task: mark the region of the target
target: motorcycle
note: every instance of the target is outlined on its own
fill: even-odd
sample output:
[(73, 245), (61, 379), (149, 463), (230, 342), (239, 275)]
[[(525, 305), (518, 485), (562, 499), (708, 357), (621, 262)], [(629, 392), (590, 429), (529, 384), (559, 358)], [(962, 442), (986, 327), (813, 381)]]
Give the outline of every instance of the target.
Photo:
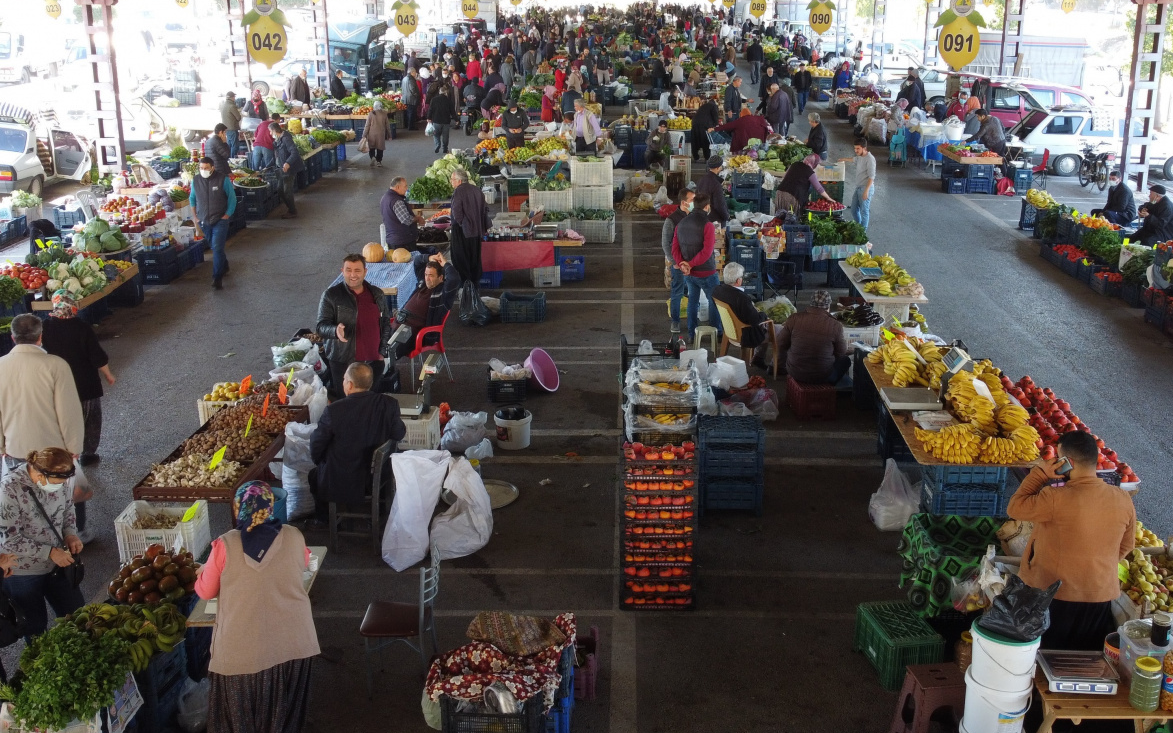
[(1086, 143), (1082, 149), (1082, 156), (1078, 176), (1081, 187), (1086, 187), (1094, 183), (1099, 191), (1104, 191), (1107, 186), (1110, 167), (1116, 160), (1116, 153), (1112, 151), (1103, 151), (1099, 149), (1108, 143)]
[(479, 106), (474, 103), (463, 107), (461, 111), (460, 123), (464, 130), (466, 136), (471, 136), (479, 123), (481, 116), (481, 112)]

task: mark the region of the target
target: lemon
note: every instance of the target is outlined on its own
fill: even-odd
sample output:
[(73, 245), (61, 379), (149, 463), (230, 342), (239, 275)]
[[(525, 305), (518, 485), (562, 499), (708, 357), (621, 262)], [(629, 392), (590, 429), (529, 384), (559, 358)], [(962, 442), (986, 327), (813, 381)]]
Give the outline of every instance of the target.
[(938, 38), (938, 50), (942, 58), (953, 70), (959, 70), (976, 59), (980, 45), (980, 39), (977, 27), (966, 18), (958, 17), (941, 28)]
[(284, 27), (267, 16), (261, 16), (247, 29), (247, 45), (249, 53), (252, 59), (271, 68), (285, 57), (288, 49), (288, 42)]

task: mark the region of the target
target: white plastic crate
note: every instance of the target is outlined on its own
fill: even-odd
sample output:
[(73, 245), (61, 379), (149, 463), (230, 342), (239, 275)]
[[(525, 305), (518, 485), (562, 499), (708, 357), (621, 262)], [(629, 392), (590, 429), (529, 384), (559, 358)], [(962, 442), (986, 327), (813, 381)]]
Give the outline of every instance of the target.
[(841, 161), (833, 165), (821, 165), (817, 167), (816, 172), (819, 181), (845, 181), (845, 163)]
[(613, 186), (613, 161), (607, 158), (600, 162), (580, 162), (575, 156), (570, 159), (570, 177), (575, 186)]
[(539, 207), (546, 211), (556, 211), (567, 212), (573, 210), (573, 195), (572, 188), (560, 191), (539, 191), (531, 188), (528, 195), (531, 210)]
[(614, 219), (602, 221), (596, 220), (579, 220), (575, 219), (573, 229), (584, 237), (586, 243), (613, 243), (615, 239), (615, 223)]
[(426, 415), (418, 418), (405, 417), (404, 421), (407, 431), (405, 438), (397, 443), (400, 450), (434, 450), (438, 448), (441, 438), (439, 410), (433, 406)]
[(482, 186), (482, 190), (487, 204), (491, 205), (496, 203), (496, 188), (491, 185)]
[(866, 327), (844, 327), (844, 336), (846, 343), (858, 342), (875, 347), (879, 346), (881, 329), (880, 325)]
[(532, 283), (535, 288), (560, 287), (560, 266), (547, 267), (531, 268)]
[[(182, 546), (198, 559), (210, 545), (212, 539), (206, 500), (197, 500), (195, 516), (187, 522), (180, 521), (191, 506), (187, 504), (155, 504), (145, 501), (132, 501), (115, 520), (115, 526), (120, 562), (125, 564), (138, 555), (143, 554), (150, 544), (161, 544), (170, 551), (177, 537), (182, 536)], [(177, 525), (172, 529), (138, 529), (133, 526), (140, 514), (165, 514), (175, 519)]]
[(572, 189), (572, 202), (575, 209), (582, 208), (602, 210), (614, 210), (614, 190), (611, 185), (601, 186), (580, 186), (576, 183)]

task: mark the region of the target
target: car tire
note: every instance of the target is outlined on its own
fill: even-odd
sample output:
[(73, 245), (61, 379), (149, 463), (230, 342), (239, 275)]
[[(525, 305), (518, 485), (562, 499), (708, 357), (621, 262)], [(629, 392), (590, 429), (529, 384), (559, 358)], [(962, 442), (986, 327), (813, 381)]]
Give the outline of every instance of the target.
[(1162, 168), (1162, 175), (1167, 180), (1173, 180), (1173, 157), (1171, 157), (1165, 161)]
[(260, 91), (262, 97), (268, 96), (271, 90), (270, 85), (264, 81), (253, 81), (251, 88), (254, 91)]
[(23, 68), (21, 75), (21, 83), (26, 84), (30, 83), (31, 79), (31, 75), (28, 68)]
[(947, 102), (946, 97), (938, 95), (930, 98), (927, 103), (927, 106), (931, 108), (937, 104)]
[(28, 187), (27, 191), (31, 194), (39, 197), (43, 194), (44, 176), (38, 175), (33, 178)]
[(1065, 177), (1069, 177), (1074, 175), (1078, 172), (1080, 164), (1080, 157), (1076, 155), (1059, 155), (1052, 163), (1052, 170), (1055, 175)]

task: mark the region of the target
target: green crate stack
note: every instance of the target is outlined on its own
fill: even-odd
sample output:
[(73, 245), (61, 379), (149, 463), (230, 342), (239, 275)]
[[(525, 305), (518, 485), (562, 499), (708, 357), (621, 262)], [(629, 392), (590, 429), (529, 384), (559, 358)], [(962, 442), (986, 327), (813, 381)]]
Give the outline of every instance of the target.
[(917, 514), (912, 516), (903, 531), (898, 551), (902, 558), (902, 567), (899, 587), (908, 589), (908, 600), (912, 608), (922, 617), (936, 616), (940, 611), (951, 609), (952, 579), (962, 577), (977, 567), (989, 544), (995, 541), (1001, 521), (990, 517), (967, 517), (948, 515)]
[[(825, 181), (821, 183), (829, 196), (839, 203), (844, 203), (845, 181)], [(810, 190), (810, 200), (813, 201), (821, 198), (816, 190), (812, 187)]]
[(529, 178), (508, 178), (508, 196), (521, 195), (525, 195), (529, 193)]
[(853, 648), (865, 654), (879, 673), (881, 685), (891, 692), (900, 689), (908, 665), (937, 663), (943, 661), (945, 641), (916, 612), (908, 602), (881, 602), (863, 602), (857, 609)]

